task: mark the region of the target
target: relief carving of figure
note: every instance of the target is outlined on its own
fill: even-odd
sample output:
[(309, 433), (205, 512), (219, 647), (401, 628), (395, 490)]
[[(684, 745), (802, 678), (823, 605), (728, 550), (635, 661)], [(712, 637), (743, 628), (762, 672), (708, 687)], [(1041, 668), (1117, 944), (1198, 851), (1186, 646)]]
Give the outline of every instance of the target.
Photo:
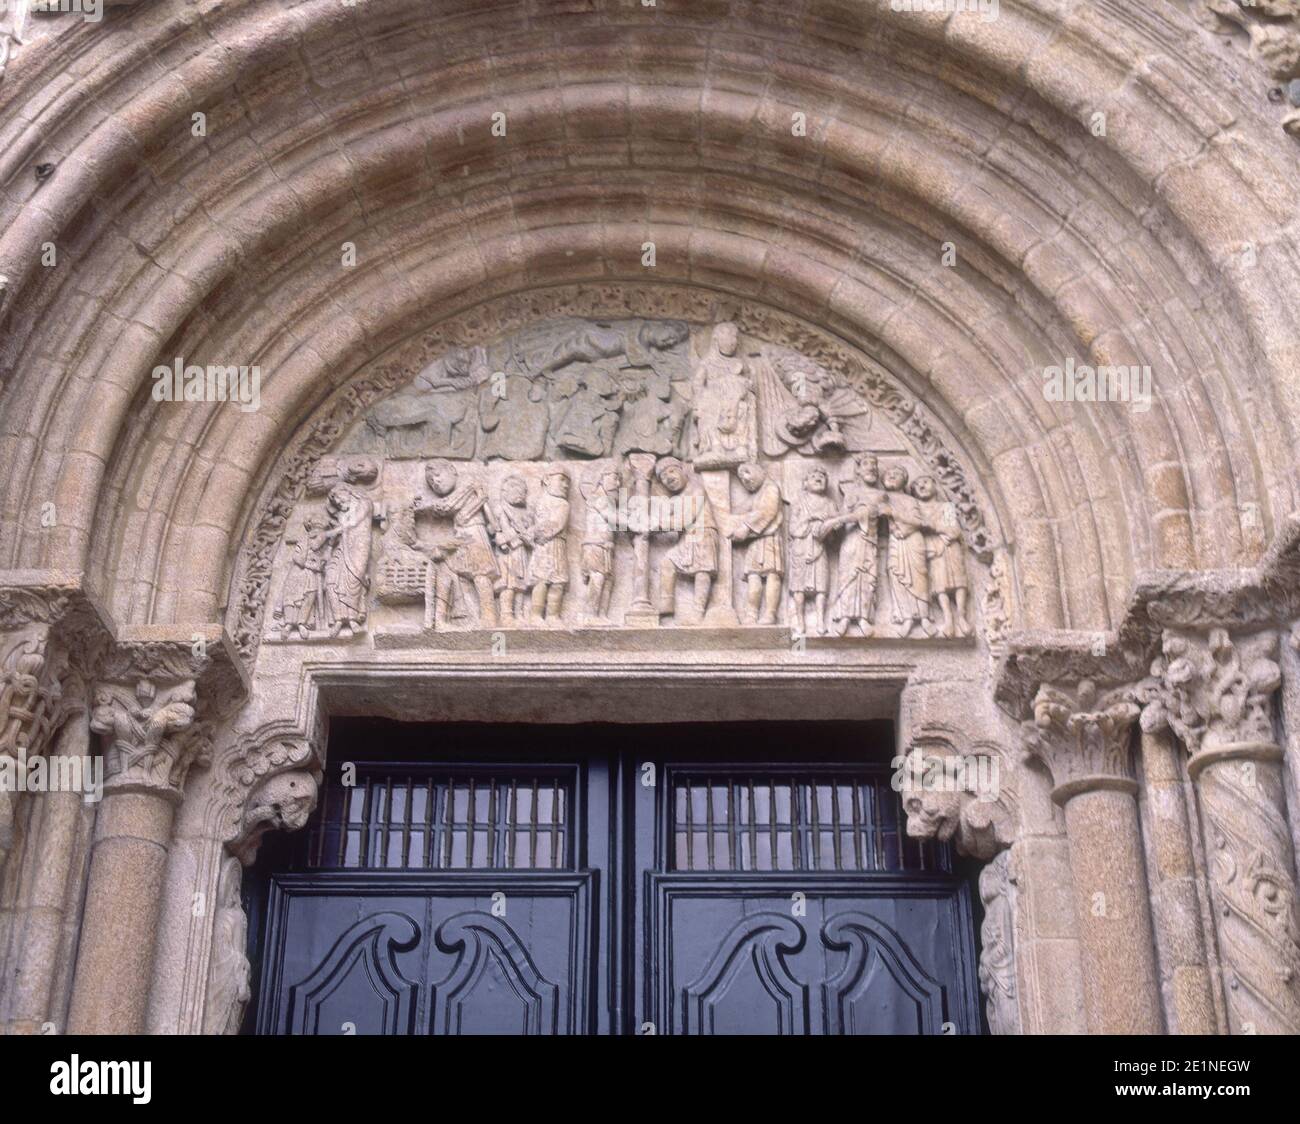
[(940, 630), (945, 637), (966, 636), (972, 634), (968, 616), (968, 597), (969, 583), (964, 546), (956, 506), (939, 497), (936, 483), (931, 476), (921, 476), (913, 483), (912, 493), (920, 501), (927, 526), (926, 551), (929, 564), (929, 582), (931, 596), (937, 599), (941, 614)]
[(501, 502), (495, 513), (496, 528), (493, 538), (497, 548), (501, 553), (502, 587), (499, 594), (499, 610), (501, 623), (509, 625), (525, 615), (532, 584), (529, 573), (529, 558), (534, 517), (528, 508), (527, 484), (522, 477), (512, 474), (503, 481), (500, 494)]
[(331, 625), (334, 634), (347, 639), (366, 624), (370, 586), (371, 526), (374, 516), (374, 503), (362, 494), (347, 484), (339, 484), (331, 490), (326, 501), (331, 523), (326, 535), (333, 540), (333, 548), (325, 564), (324, 577), (334, 615)]
[[(739, 323), (586, 316), (576, 312), (541, 320), (479, 345), (453, 347), (431, 362), (423, 338), (402, 346), (423, 367), (407, 386), (400, 362), (390, 363), (332, 416), (340, 444), (311, 459), (301, 506), (261, 567), (262, 593), (272, 590), (270, 642), (330, 640), (376, 626), (404, 645), (424, 630), (560, 620), (570, 582), (580, 573), (584, 589), (573, 620), (608, 621), (615, 601), (620, 622), (630, 628), (657, 627), (667, 617), (694, 624), (689, 597), (677, 606), (678, 578), (690, 576), (700, 618), (721, 629), (788, 621), (798, 634), (968, 637), (973, 632), (967, 552), (984, 561), (977, 507), (956, 462), (940, 460), (928, 425), (881, 392), (882, 381), (835, 351), (792, 339), (761, 316)], [(578, 513), (569, 508), (573, 481), (545, 475), (578, 458), (598, 461), (582, 479)], [(584, 521), (570, 558), (567, 525), (576, 516)], [(913, 463), (941, 465), (908, 487)], [(877, 619), (877, 602), (888, 598), (894, 626)], [(512, 478), (502, 461), (534, 463)], [(908, 464), (884, 475), (877, 457)], [(411, 479), (422, 466), (427, 490)]]
[(675, 458), (664, 458), (656, 468), (656, 476), (663, 487), (674, 500), (674, 527), (659, 530), (678, 534), (678, 541), (663, 558), (660, 565), (659, 612), (661, 616), (674, 616), (676, 611), (676, 583), (679, 575), (693, 576), (695, 597), (694, 609), (696, 617), (702, 617), (707, 608), (713, 581), (718, 571), (719, 549), (719, 533), (716, 519), (704, 489), (697, 480), (690, 480), (682, 463)]
[(619, 527), (619, 494), (622, 482), (619, 472), (611, 467), (601, 471), (596, 478), (583, 483), (582, 490), (587, 503), (587, 515), (581, 548), (581, 574), (587, 591), (585, 610), (589, 619), (607, 619), (613, 590), (615, 538)]
[(827, 494), (828, 481), (826, 470), (814, 466), (804, 478), (801, 491), (792, 505), (790, 524), (789, 585), (793, 603), (791, 627), (795, 635), (803, 635), (806, 627), (806, 604), (809, 597), (814, 600), (814, 635), (825, 635), (827, 628), (827, 602), (830, 579), (830, 564), (827, 549), (827, 538), (852, 517), (841, 516), (836, 506)]
[(543, 490), (535, 504), (530, 538), (533, 545), (530, 573), (532, 585), (532, 607), (534, 620), (556, 621), (560, 616), (569, 579), (567, 539), (570, 514), (570, 479), (563, 470), (555, 468), (543, 477)]
[(737, 354), (740, 340), (737, 324), (727, 321), (713, 327), (707, 355), (695, 369), (693, 385), (695, 424), (693, 463), (697, 470), (732, 468), (758, 459), (755, 385), (744, 359)]
[(860, 439), (870, 419), (870, 409), (862, 399), (844, 386), (837, 385), (832, 375), (801, 357), (778, 356), (756, 362), (763, 452), (771, 456), (780, 456), (791, 448), (808, 455), (842, 452), (855, 447), (845, 427), (852, 428), (854, 436)]
[[(686, 377), (679, 348), (689, 337), (689, 329), (681, 321), (644, 321), (634, 331), (605, 322), (579, 324), (555, 344), (538, 366), (538, 372), (545, 374), (556, 372), (572, 364), (598, 364), (611, 359), (621, 369), (642, 371), (669, 380)], [(527, 367), (527, 360), (520, 360)]]
[(242, 870), (240, 861), (228, 856), (224, 862), (218, 888), (207, 1002), (204, 1013), (204, 1034), (231, 1035), (238, 1034), (250, 993), (251, 966), (247, 956), (247, 919), (240, 896)]
[(836, 588), (830, 612), (833, 631), (844, 636), (855, 623), (865, 638), (872, 635), (878, 575), (878, 521), (887, 498), (881, 489), (878, 459), (874, 454), (864, 453), (854, 458), (852, 475), (840, 484), (846, 514), (850, 516), (840, 552)]
[(776, 625), (785, 566), (782, 536), (785, 520), (784, 502), (779, 485), (771, 479), (763, 467), (755, 463), (746, 463), (739, 467), (737, 474), (743, 487), (755, 497), (748, 511), (735, 517), (728, 536), (735, 542), (748, 542), (744, 560), (743, 574), (745, 579), (750, 624)]
[(918, 626), (926, 636), (935, 636), (936, 630), (930, 619), (930, 593), (927, 546), (925, 532), (925, 517), (921, 502), (908, 492), (908, 471), (895, 464), (884, 471), (882, 481), (888, 494), (889, 547), (888, 551), (889, 593), (893, 621), (900, 637), (908, 637)]
[(435, 498), (415, 501), (416, 516), (426, 514), (438, 519), (451, 519), (454, 536), (453, 547), (444, 559), (450, 572), (472, 584), (478, 596), (479, 624), (483, 627), (495, 627), (497, 621), (495, 598), (500, 572), (489, 535), (487, 495), (477, 484), (459, 485), (459, 475), (454, 465), (447, 461), (432, 461), (425, 468), (426, 483)]
[(308, 515), (304, 521), (304, 535), (295, 545), (289, 561), (289, 569), (282, 587), (279, 607), (275, 614), (280, 628), (287, 634), (303, 637), (310, 631), (329, 627), (334, 617), (334, 608), (325, 577), (326, 566), (334, 548), (334, 536), (329, 527), (329, 522), (322, 515)]

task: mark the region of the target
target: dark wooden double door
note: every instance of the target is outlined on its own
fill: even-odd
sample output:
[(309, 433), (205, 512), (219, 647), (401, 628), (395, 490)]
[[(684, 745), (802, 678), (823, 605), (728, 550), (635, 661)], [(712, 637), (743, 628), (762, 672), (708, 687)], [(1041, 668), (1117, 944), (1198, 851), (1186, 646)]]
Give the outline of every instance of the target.
[(908, 840), (888, 772), (889, 726), (857, 723), (694, 724), (647, 727), (418, 727), (344, 721), (331, 732), (330, 774), (311, 828), (263, 855), (261, 891), (251, 902), (259, 994), (249, 1029), (280, 1034), (538, 1034), (601, 1033), (743, 1034), (980, 1033), (969, 888), (944, 847)]

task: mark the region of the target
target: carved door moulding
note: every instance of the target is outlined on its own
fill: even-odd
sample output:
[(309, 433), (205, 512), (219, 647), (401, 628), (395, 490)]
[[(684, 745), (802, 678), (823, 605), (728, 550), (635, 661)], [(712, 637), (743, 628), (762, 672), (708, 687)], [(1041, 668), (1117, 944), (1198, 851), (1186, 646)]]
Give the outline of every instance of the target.
[(498, 631), (548, 647), (566, 633), (579, 647), (639, 646), (649, 630), (672, 630), (672, 645), (785, 646), (792, 633), (820, 644), (900, 639), (968, 644), (977, 626), (999, 632), (1006, 626), (1011, 594), (987, 500), (927, 410), (877, 363), (827, 333), (770, 308), (679, 285), (563, 286), (510, 297), (467, 311), (396, 346), (338, 389), (300, 430), (267, 479), (236, 567), (228, 618), (242, 656), (251, 661), (262, 643), (342, 645), (365, 635), (375, 648), (476, 648)]

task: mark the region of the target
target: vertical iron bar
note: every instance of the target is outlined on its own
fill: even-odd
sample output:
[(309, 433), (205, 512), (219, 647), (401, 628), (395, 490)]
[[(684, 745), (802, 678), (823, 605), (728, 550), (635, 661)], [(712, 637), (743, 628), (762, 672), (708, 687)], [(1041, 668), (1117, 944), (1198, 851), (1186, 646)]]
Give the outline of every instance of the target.
[(789, 781), (790, 797), (791, 821), (792, 864), (795, 869), (805, 869), (805, 863), (806, 857), (802, 826), (800, 820), (801, 805), (800, 790), (797, 777), (792, 776)]
[(431, 775), (426, 781), (427, 793), (424, 831), (423, 868), (428, 869), (432, 864), (433, 830), (435, 808), (436, 792), (437, 792)]
[(559, 866), (559, 852), (560, 844), (559, 829), (560, 813), (559, 796), (560, 790), (558, 776), (553, 781), (552, 807), (551, 818), (551, 868), (556, 870)]
[(405, 810), (402, 839), (402, 853), (400, 866), (405, 869), (410, 863), (410, 843), (412, 808), (414, 785), (414, 778), (407, 776), (405, 786)]
[(727, 804), (726, 808), (730, 854), (730, 867), (733, 871), (739, 868), (739, 850), (737, 817), (739, 803), (737, 794), (739, 787), (734, 778), (729, 777), (726, 782)]
[(833, 850), (835, 868), (838, 872), (844, 869), (841, 850), (840, 822), (838, 796), (838, 786), (835, 776), (831, 776), (829, 788), (831, 796), (832, 816)]
[(713, 801), (714, 785), (711, 778), (706, 777), (705, 781), (706, 803), (706, 849), (708, 869), (712, 871), (716, 869), (714, 836), (715, 827)]
[(748, 783), (749, 802), (748, 807), (750, 838), (750, 865), (748, 869), (759, 870), (757, 855), (757, 823), (754, 780), (751, 773)]
[(476, 800), (475, 777), (471, 774), (468, 785), (467, 822), (467, 848), (466, 869), (474, 869), (474, 851), (476, 816)]
[(810, 798), (811, 830), (811, 841), (810, 866), (815, 869), (820, 869), (820, 836), (821, 832), (819, 814), (819, 782), (815, 776), (808, 779), (807, 786)]
[(693, 794), (689, 775), (685, 777), (686, 793), (687, 852), (687, 870), (694, 870), (695, 866), (693, 854)]
[(346, 856), (346, 847), (348, 835), (348, 829), (352, 799), (352, 789), (348, 787), (341, 787), (342, 803), (342, 816), (340, 823), (339, 844), (336, 865), (339, 869), (344, 867)]
[(443, 831), (444, 869), (450, 869), (452, 864), (453, 837), (455, 828), (454, 810), (455, 792), (455, 776), (448, 776), (447, 794), (444, 804)]
[(365, 793), (362, 812), (361, 845), (359, 859), (359, 866), (365, 868), (369, 866), (369, 854), (371, 834), (371, 818), (373, 813), (372, 800), (372, 782), (368, 776), (365, 781)]
[(536, 859), (538, 828), (539, 781), (535, 776), (532, 786), (532, 797), (530, 839), (529, 869), (534, 869), (536, 865)]
[(852, 809), (856, 855), (857, 855), (857, 870), (866, 870), (866, 860), (864, 844), (865, 840), (865, 825), (862, 818), (861, 784), (855, 779), (852, 784)]
[(770, 777), (768, 782), (769, 792), (769, 831), (771, 847), (770, 864), (770, 870), (779, 870), (779, 857), (778, 834), (776, 822), (777, 812), (775, 779)]
[(884, 843), (879, 792), (879, 786), (873, 781), (870, 785), (871, 801), (873, 812), (873, 833), (876, 852), (875, 863), (875, 869), (880, 870), (884, 869), (887, 858), (884, 847)]
[(515, 862), (516, 832), (518, 813), (518, 782), (517, 777), (512, 777), (507, 802), (507, 821), (506, 864), (507, 868), (513, 869)]
[(393, 791), (393, 777), (391, 773), (386, 777), (384, 817), (382, 824), (382, 861), (379, 865), (384, 868), (388, 866), (391, 838), (393, 815), (392, 795)]

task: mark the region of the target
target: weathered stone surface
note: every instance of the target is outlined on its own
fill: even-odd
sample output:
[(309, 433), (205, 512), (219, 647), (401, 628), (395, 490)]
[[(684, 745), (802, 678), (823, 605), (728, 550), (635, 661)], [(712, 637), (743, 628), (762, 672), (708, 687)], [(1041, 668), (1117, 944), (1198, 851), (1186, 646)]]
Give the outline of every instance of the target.
[(426, 0), (392, 0), (360, 17), (339, 4), (105, 4), (100, 21), (15, 0), (0, 19), (0, 777), (54, 757), (102, 757), (106, 798), (0, 788), (0, 1024), (15, 1030), (232, 1032), (249, 997), (240, 878), (267, 831), (299, 829), (313, 812), (331, 712), (446, 722), (882, 718), (895, 720), (909, 830), (984, 861), (981, 983), (994, 1033), (1300, 1031), (1300, 923), (1295, 912), (1300, 671), (1292, 630), (1300, 616), (1298, 125), (1300, 14), (1293, 0), (1178, 0), (1153, 16), (1138, 5), (1002, 0), (996, 13), (812, 0), (792, 23), (787, 4), (509, 3), (450, 7), (431, 29)]

